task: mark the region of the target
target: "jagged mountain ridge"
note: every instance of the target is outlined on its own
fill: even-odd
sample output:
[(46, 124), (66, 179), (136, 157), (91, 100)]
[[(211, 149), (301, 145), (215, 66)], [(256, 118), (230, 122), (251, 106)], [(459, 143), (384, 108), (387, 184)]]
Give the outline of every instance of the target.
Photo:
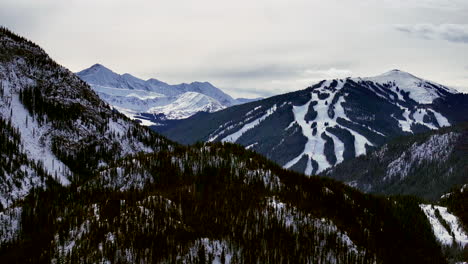
[[(20, 175), (3, 174), (18, 163), (27, 164), (20, 156), (38, 160), (38, 167), (45, 167), (47, 174), (60, 160), (72, 175), (57, 175), (71, 183), (61, 182), (49, 175), (43, 186), (37, 185), (24, 197), (0, 210), (0, 263), (92, 263), (101, 262), (134, 263), (158, 263), (177, 262), (200, 263), (216, 261), (234, 263), (282, 262), (299, 263), (307, 262), (350, 263), (408, 263), (423, 262), (446, 263), (425, 216), (419, 208), (419, 201), (411, 198), (385, 198), (364, 194), (336, 181), (315, 177), (311, 177), (285, 170), (257, 154), (236, 145), (221, 143), (200, 144), (190, 147), (179, 146), (155, 135), (107, 107), (89, 87), (68, 71), (55, 63), (37, 46), (6, 30), (0, 29), (0, 63), (2, 67), (2, 95), (1, 128), (7, 136), (0, 139), (15, 147), (1, 148), (0, 165), (2, 176), (15, 177)], [(51, 167), (41, 166), (45, 157), (33, 157), (23, 145), (37, 143), (42, 155), (54, 158)], [(17, 113), (21, 113), (29, 118), (18, 118)], [(26, 131), (32, 133), (32, 137), (24, 137)]]
[(186, 92), (195, 92), (207, 95), (217, 100), (223, 105), (228, 106), (235, 104), (235, 100), (233, 98), (211, 84), (207, 82), (193, 82), (189, 84), (185, 83), (175, 85), (171, 85), (153, 78), (146, 80), (146, 81), (133, 76), (127, 73), (120, 75), (100, 64), (95, 64), (89, 68), (78, 72), (77, 75), (85, 81), (92, 85), (97, 85), (105, 87), (117, 88), (129, 90), (141, 90), (153, 92), (168, 96), (174, 96), (182, 94)]
[(243, 104), (252, 102), (257, 101), (264, 99), (264, 97), (258, 97), (254, 98), (236, 98), (236, 100), (238, 103), (239, 104)]
[(127, 73), (121, 75), (114, 72), (100, 64), (95, 64), (89, 68), (76, 73), (80, 78), (87, 82), (102, 99), (130, 118), (140, 120), (143, 125), (164, 126), (166, 120), (175, 120), (187, 118), (199, 112), (215, 112), (230, 106), (250, 101), (248, 99), (242, 99), (238, 101), (214, 86), (207, 82), (200, 82), (184, 83), (176, 85), (171, 85), (153, 78), (146, 81), (135, 77)]
[(468, 96), (457, 91), (398, 70), (393, 70), (382, 75), (370, 78), (351, 78), (336, 80), (323, 81), (304, 90), (277, 96), (239, 106), (235, 106), (215, 113), (195, 116), (178, 123), (161, 133), (176, 141), (187, 144), (199, 141), (222, 141), (235, 142), (260, 153), (277, 162), (281, 166), (309, 174), (315, 174), (343, 161), (369, 152), (394, 137), (427, 131), (459, 123), (468, 119), (465, 113), (468, 111)]
[(436, 131), (395, 139), (367, 155), (346, 161), (322, 173), (322, 175), (336, 179), (346, 183), (365, 192), (396, 195), (396, 194), (413, 195), (433, 200), (437, 200), (454, 186), (468, 183), (468, 162), (466, 158), (468, 154), (468, 124), (444, 128)]

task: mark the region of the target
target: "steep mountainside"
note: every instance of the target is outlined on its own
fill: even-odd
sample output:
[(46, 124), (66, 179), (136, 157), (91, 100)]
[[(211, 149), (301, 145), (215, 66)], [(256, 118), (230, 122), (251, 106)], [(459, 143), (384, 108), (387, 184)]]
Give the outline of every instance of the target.
[(51, 60), (43, 50), (34, 44), (3, 29), (0, 34), (0, 126), (2, 130), (2, 147), (4, 151), (0, 157), (1, 162), (0, 169), (2, 180), (0, 184), (0, 204), (7, 206), (28, 193), (31, 188), (44, 186), (47, 179), (53, 179), (64, 185), (85, 181), (86, 174), (111, 161), (127, 155), (142, 152), (151, 152), (163, 145), (157, 142), (165, 140), (132, 122), (122, 115), (114, 112), (82, 81), (72, 73)]
[(454, 90), (398, 70), (394, 70), (377, 77), (324, 81), (304, 90), (277, 96), (255, 102), (233, 107), (211, 114), (196, 115), (180, 122), (161, 133), (176, 141), (187, 144), (199, 141), (217, 141), (237, 143), (262, 154), (284, 167), (305, 173), (309, 175), (319, 173), (328, 168), (343, 161), (364, 154), (397, 136), (423, 132), (455, 124), (468, 119), (468, 95), (458, 93)]
[(284, 169), (256, 153), (237, 145), (225, 143), (208, 143), (185, 147), (169, 142), (111, 110), (77, 77), (55, 63), (37, 46), (5, 29), (0, 29), (1, 102), (0, 143), (0, 164), (3, 190), (31, 185), (28, 191), (0, 207), (0, 263), (291, 263), (448, 263), (426, 216), (420, 207), (420, 199), (405, 197), (378, 197), (361, 192), (331, 179), (307, 176)]
[(187, 118), (199, 112), (214, 112), (230, 106), (256, 100), (254, 99), (242, 99), (238, 101), (207, 82), (195, 82), (188, 84), (170, 85), (155, 79), (150, 79), (145, 81), (128, 74), (120, 75), (99, 64), (96, 64), (91, 67), (77, 73), (80, 78), (89, 84), (98, 95), (102, 99), (130, 118), (140, 120), (143, 125), (154, 126), (164, 126), (167, 120), (182, 119)]
[(468, 183), (468, 124), (445, 128), (437, 131), (406, 137), (402, 137), (394, 140), (368, 155), (346, 161), (324, 172), (323, 175), (342, 181), (365, 192), (388, 194), (400, 194), (415, 195), (428, 199), (437, 200), (454, 186)]

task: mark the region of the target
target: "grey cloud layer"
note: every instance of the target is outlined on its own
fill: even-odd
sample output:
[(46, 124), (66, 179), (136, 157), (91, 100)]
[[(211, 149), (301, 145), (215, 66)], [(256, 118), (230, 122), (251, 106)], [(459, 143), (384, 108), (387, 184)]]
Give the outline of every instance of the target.
[(439, 25), (427, 24), (417, 24), (415, 25), (396, 25), (395, 28), (399, 31), (407, 33), (414, 36), (426, 39), (442, 39), (453, 42), (466, 43), (468, 44), (468, 24), (443, 24)]

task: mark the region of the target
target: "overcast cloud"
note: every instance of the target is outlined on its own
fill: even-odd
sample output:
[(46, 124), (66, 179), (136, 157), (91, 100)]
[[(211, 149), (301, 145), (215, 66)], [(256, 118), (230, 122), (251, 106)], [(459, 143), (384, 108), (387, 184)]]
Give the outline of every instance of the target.
[(468, 43), (468, 24), (442, 24), (438, 25), (428, 24), (418, 24), (414, 25), (395, 25), (396, 29), (414, 36), (419, 37), (426, 39), (443, 39), (448, 41), (455, 42)]
[(140, 78), (155, 78), (172, 83), (199, 81), (209, 81), (234, 96), (266, 96), (301, 89), (322, 79), (343, 78), (350, 76), (372, 76), (397, 68), (410, 72), (418, 76), (451, 86), (468, 93), (468, 15), (468, 0), (333, 0), (326, 1), (312, 0), (242, 0), (234, 1), (212, 0), (180, 0), (166, 1), (124, 0), (2, 0), (0, 11), (0, 23), (41, 45), (58, 62), (75, 72), (99, 62), (119, 73), (128, 72)]

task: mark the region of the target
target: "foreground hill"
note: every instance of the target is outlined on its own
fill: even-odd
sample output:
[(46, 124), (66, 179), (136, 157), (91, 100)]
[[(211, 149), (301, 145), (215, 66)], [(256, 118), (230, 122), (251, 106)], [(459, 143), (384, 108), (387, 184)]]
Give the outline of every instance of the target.
[(40, 47), (2, 28), (0, 34), (0, 127), (2, 131), (1, 140), (0, 170), (1, 174), (0, 189), (0, 205), (6, 206), (23, 197), (33, 188), (44, 186), (48, 179), (67, 185), (84, 181), (89, 173), (115, 159), (140, 152), (152, 152), (166, 145), (166, 140), (133, 122), (124, 116), (110, 109), (87, 85), (71, 72), (55, 63)]
[(284, 167), (310, 175), (318, 173), (341, 162), (367, 153), (371, 150), (382, 145), (394, 137), (429, 131), (468, 120), (468, 95), (459, 93), (452, 89), (414, 76), (397, 69), (376, 77), (323, 81), (304, 90), (277, 96), (244, 105), (236, 106), (214, 113), (196, 115), (180, 122), (161, 133), (180, 143), (189, 144), (199, 141), (216, 141), (237, 143), (264, 155)]
[[(87, 85), (67, 70), (52, 61), (38, 46), (2, 28), (0, 33), (2, 81), (1, 128), (0, 163), (3, 188), (21, 188), (24, 192), (6, 201), (0, 209), (0, 263), (261, 263), (447, 263), (446, 254), (420, 205), (423, 201), (409, 197), (379, 197), (363, 193), (334, 180), (308, 176), (283, 169), (258, 154), (229, 143), (198, 144), (190, 147), (180, 146), (156, 135), (108, 108)], [(462, 259), (455, 253), (455, 260)]]

